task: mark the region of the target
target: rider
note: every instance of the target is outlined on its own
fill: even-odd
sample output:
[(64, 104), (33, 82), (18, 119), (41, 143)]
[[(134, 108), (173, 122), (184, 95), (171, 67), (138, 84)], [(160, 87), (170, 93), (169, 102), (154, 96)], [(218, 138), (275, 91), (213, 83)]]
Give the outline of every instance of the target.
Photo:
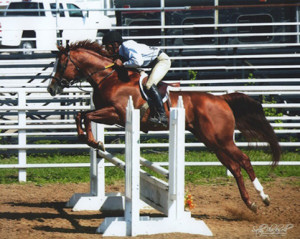
[[(121, 67), (130, 68), (151, 67), (152, 69), (151, 73), (147, 80), (145, 92), (149, 98), (148, 102), (150, 107), (151, 113), (149, 120), (150, 122), (161, 125), (166, 126), (168, 125), (168, 121), (161, 97), (159, 93), (156, 85), (161, 81), (166, 74), (170, 68), (171, 64), (170, 58), (163, 52), (159, 48), (150, 47), (144, 44), (140, 44), (135, 41), (131, 40), (123, 41), (122, 37), (120, 33), (116, 31), (110, 31), (103, 36), (102, 42), (106, 49), (109, 54), (115, 58), (114, 62), (117, 66)], [(157, 114), (154, 114), (154, 108), (155, 110)], [(121, 59), (123, 59), (123, 63)]]

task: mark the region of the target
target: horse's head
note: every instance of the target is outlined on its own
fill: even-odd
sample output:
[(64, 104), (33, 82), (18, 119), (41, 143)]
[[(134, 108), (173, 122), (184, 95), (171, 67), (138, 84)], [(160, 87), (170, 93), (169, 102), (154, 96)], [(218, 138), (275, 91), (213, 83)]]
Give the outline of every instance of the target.
[(64, 88), (68, 87), (77, 81), (79, 72), (76, 68), (76, 66), (71, 59), (71, 53), (69, 48), (59, 47), (58, 46), (59, 51), (57, 55), (57, 59), (56, 60), (51, 78), (47, 89), (49, 93), (53, 96), (62, 93)]
[[(77, 82), (81, 82), (88, 79), (91, 75), (84, 67), (79, 64), (79, 59), (83, 59), (83, 50), (92, 50), (95, 55), (105, 57), (105, 53), (100, 45), (95, 42), (86, 41), (82, 41), (71, 45), (70, 47), (68, 44), (66, 48), (59, 46), (58, 49), (59, 50), (53, 72), (51, 76), (49, 84), (47, 89), (50, 94), (54, 96), (63, 92), (63, 89), (69, 87)], [(96, 67), (100, 67), (101, 72), (101, 65)], [(87, 61), (83, 60), (85, 63)]]

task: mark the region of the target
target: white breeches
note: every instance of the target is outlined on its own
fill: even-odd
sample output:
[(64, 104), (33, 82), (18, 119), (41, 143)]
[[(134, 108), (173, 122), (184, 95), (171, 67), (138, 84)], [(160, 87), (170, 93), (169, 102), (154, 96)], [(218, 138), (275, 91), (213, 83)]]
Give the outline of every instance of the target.
[(167, 73), (169, 70), (171, 66), (171, 61), (168, 55), (164, 53), (161, 53), (158, 57), (157, 59), (158, 61), (152, 70), (151, 74), (150, 75), (146, 84), (146, 88), (149, 89), (150, 89), (153, 84), (157, 85), (163, 78)]

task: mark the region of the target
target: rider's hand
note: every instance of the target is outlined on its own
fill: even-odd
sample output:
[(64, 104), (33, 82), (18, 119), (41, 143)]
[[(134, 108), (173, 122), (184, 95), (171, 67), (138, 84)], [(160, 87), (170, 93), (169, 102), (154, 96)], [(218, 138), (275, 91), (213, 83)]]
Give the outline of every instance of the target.
[(119, 67), (122, 67), (123, 66), (123, 62), (119, 59), (116, 59), (114, 62), (115, 65)]

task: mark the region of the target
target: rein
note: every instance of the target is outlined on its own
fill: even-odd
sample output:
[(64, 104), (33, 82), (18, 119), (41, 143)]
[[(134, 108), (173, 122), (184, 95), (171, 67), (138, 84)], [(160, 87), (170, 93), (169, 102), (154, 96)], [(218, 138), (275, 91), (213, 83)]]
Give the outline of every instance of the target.
[[(98, 73), (114, 66), (114, 63), (113, 63), (98, 70), (92, 73), (85, 73), (74, 61), (71, 57), (70, 54), (70, 50), (67, 55), (67, 60), (60, 72), (60, 78), (58, 78), (54, 76), (52, 78), (56, 80), (59, 86), (60, 85), (62, 87), (67, 88), (76, 83), (80, 82), (80, 83), (86, 80), (91, 79), (93, 82), (93, 75), (97, 74)], [(76, 78), (70, 81), (67, 81), (67, 80), (63, 78), (63, 76), (68, 65), (69, 60), (72, 64), (73, 64), (78, 72), (84, 74), (82, 75), (87, 75), (86, 79), (85, 80), (81, 80), (80, 77), (76, 77)], [(105, 80), (112, 75), (115, 71), (116, 70), (113, 70), (105, 76), (101, 81), (100, 79), (99, 85)], [(80, 85), (79, 89), (84, 91)], [(57, 66), (57, 64), (54, 69), (54, 71)]]

